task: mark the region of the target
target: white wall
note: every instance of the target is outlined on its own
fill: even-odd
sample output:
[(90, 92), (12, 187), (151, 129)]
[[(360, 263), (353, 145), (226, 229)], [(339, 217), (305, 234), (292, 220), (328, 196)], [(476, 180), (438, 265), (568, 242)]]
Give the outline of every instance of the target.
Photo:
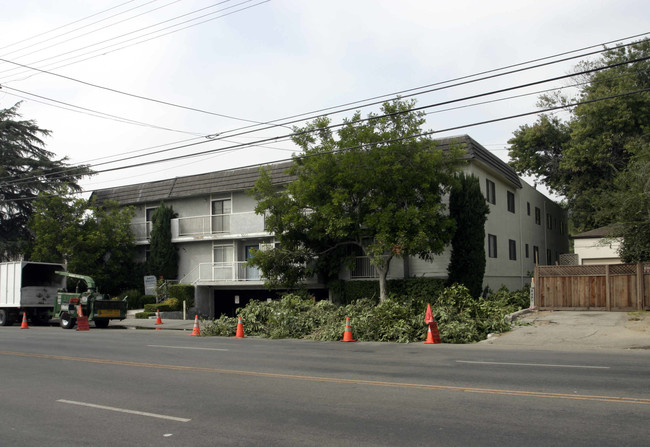
[(583, 265), (598, 264), (617, 264), (622, 263), (618, 253), (620, 246), (620, 240), (603, 238), (579, 238), (574, 240), (574, 251), (579, 257), (579, 263)]

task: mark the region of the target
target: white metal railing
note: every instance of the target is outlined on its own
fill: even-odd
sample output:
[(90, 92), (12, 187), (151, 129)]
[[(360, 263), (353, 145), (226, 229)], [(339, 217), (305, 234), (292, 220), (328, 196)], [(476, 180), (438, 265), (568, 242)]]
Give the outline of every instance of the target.
[(370, 258), (366, 256), (361, 256), (355, 258), (355, 268), (350, 272), (350, 277), (354, 279), (363, 278), (377, 278), (378, 274), (374, 266), (372, 266), (370, 262)]
[[(177, 228), (177, 234), (172, 234), (172, 237), (180, 237), (203, 236), (215, 234), (233, 234), (231, 233), (244, 234), (260, 232), (265, 231), (264, 226), (264, 217), (251, 211), (251, 212), (238, 213), (215, 215), (180, 217), (172, 220), (172, 229)], [(175, 220), (178, 225), (173, 225)]]
[(263, 281), (258, 268), (246, 266), (246, 262), (219, 262), (217, 263), (201, 263), (198, 267), (198, 276), (192, 275), (193, 283), (200, 282), (234, 282)]
[(150, 238), (151, 230), (151, 222), (143, 222), (139, 223), (131, 223), (131, 229), (134, 235), (134, 239), (137, 241), (145, 241)]

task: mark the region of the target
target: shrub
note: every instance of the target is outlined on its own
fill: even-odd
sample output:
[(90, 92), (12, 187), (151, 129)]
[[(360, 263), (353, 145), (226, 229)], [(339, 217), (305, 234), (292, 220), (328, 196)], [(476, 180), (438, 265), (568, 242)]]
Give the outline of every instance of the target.
[(223, 315), (220, 318), (213, 321), (201, 321), (201, 327), (200, 331), (202, 336), (234, 336), (236, 332), (236, 328), (238, 320), (237, 318), (230, 317)]
[(155, 313), (147, 312), (139, 312), (135, 314), (135, 318), (138, 319), (147, 319), (151, 316), (156, 314)]
[(122, 292), (118, 297), (121, 301), (127, 296), (127, 307), (129, 310), (134, 309), (140, 309), (144, 308), (145, 304), (151, 303), (155, 303), (155, 296), (149, 295), (143, 295), (141, 291), (137, 289), (130, 289)]
[(195, 289), (193, 285), (181, 284), (177, 284), (175, 285), (171, 285), (169, 289), (169, 296), (172, 298), (177, 298), (181, 303), (186, 300), (186, 305), (188, 309), (194, 306), (194, 291)]

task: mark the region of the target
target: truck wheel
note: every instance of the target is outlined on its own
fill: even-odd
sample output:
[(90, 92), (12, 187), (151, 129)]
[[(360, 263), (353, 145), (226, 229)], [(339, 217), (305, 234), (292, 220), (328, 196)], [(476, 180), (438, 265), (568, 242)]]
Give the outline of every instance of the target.
[(72, 329), (77, 321), (75, 319), (70, 317), (68, 313), (62, 313), (60, 319), (60, 326), (65, 329)]
[(13, 324), (13, 322), (8, 312), (4, 310), (0, 310), (0, 326), (8, 326), (12, 324)]
[(93, 320), (96, 328), (107, 328), (110, 320), (106, 319), (103, 319), (99, 320)]

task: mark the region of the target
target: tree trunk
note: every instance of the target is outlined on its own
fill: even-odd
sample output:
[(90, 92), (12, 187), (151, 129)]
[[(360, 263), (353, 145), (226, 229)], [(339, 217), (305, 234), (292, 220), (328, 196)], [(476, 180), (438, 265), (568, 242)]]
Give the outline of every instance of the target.
[(380, 303), (384, 302), (387, 297), (387, 275), (389, 270), (390, 262), (393, 256), (394, 255), (389, 255), (381, 263), (382, 265), (375, 264), (375, 268), (379, 275)]

